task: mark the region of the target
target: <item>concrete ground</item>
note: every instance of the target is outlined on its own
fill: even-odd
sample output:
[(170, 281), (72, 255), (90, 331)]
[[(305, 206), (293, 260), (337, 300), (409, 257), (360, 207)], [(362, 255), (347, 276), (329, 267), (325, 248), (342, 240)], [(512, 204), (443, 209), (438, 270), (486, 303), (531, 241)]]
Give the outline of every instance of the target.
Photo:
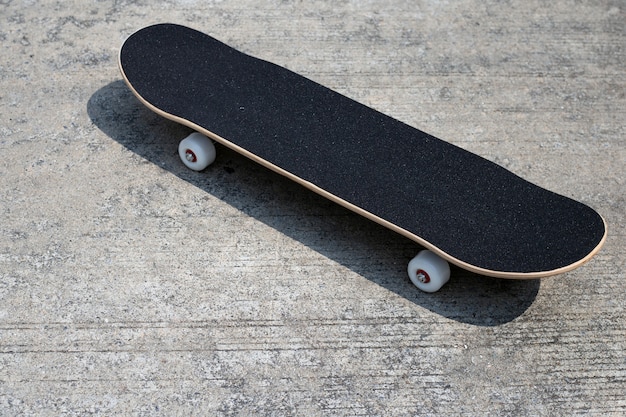
[[(383, 1), (43, 1), (0, 1), (0, 332), (0, 415), (157, 415), (278, 416), (356, 415), (379, 416), (446, 415), (626, 415), (625, 185), (626, 175), (626, 5), (619, 1)], [(156, 21), (182, 23), (206, 32), (248, 53), (276, 62), (408, 123), (478, 153), (543, 186), (591, 205), (606, 218), (610, 233), (604, 249), (584, 267), (555, 278), (525, 282), (488, 279), (454, 268), (452, 281), (438, 293), (429, 296), (411, 287), (404, 265), (419, 249), (415, 244), (353, 214), (221, 147), (215, 165), (201, 174), (184, 169), (176, 154), (177, 143), (189, 130), (150, 113), (128, 92), (117, 69), (117, 52), (126, 35)]]

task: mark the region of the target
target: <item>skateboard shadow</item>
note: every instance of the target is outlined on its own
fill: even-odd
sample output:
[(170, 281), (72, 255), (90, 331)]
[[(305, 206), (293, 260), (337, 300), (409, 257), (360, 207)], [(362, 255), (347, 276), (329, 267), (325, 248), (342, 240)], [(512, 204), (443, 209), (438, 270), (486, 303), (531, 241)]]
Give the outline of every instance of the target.
[(451, 281), (436, 294), (424, 294), (411, 284), (406, 274), (406, 264), (421, 248), (415, 243), (351, 212), (228, 149), (218, 145), (218, 157), (215, 163), (204, 172), (198, 173), (189, 170), (180, 162), (177, 152), (178, 141), (191, 131), (187, 128), (158, 116), (143, 106), (121, 80), (106, 85), (93, 94), (87, 104), (87, 112), (93, 123), (108, 136), (136, 154), (254, 218), (307, 246), (369, 280), (416, 304), (443, 316), (460, 322), (481, 326), (495, 326), (512, 321), (526, 311), (536, 298), (540, 285), (540, 280), (501, 280), (484, 277), (453, 267)]

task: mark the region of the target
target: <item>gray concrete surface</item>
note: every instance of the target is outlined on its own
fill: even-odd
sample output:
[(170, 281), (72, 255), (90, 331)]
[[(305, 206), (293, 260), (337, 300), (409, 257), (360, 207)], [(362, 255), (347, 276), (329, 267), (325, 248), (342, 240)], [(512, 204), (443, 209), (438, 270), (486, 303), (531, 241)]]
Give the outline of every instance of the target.
[[(0, 1), (0, 342), (0, 415), (216, 415), (220, 416), (341, 415), (394, 416), (425, 415), (626, 415), (625, 209), (626, 5), (621, 1), (356, 1), (19, 1)], [(480, 154), (541, 185), (594, 206), (608, 221), (610, 233), (603, 251), (584, 267), (556, 278), (525, 282), (488, 279), (455, 269), (453, 281), (438, 294), (426, 295), (413, 288), (405, 274), (405, 264), (419, 247), (221, 148), (217, 163), (205, 173), (190, 172), (177, 160), (176, 144), (189, 130), (151, 114), (130, 95), (117, 72), (117, 51), (126, 36), (145, 25), (165, 21), (185, 24), (209, 33), (245, 51), (286, 66), (406, 122)]]

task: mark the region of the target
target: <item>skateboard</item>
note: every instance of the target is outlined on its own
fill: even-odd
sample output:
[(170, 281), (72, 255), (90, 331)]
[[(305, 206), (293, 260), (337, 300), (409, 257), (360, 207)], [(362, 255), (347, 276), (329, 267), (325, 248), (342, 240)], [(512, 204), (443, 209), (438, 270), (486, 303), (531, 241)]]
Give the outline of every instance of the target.
[(158, 24), (141, 29), (128, 37), (120, 49), (119, 66), (125, 82), (140, 102), (158, 114), (196, 130), (178, 146), (182, 162), (192, 169), (203, 170), (216, 158), (215, 141), (333, 201), (416, 242), (424, 248), (407, 264), (408, 277), (421, 290), (434, 293), (449, 280), (450, 263), (478, 274), (507, 279), (535, 279), (564, 273), (584, 264), (599, 251), (606, 238), (606, 223), (598, 213), (586, 205), (533, 184), (496, 164), (381, 113), (285, 68), (241, 52), (199, 31), (175, 24)]

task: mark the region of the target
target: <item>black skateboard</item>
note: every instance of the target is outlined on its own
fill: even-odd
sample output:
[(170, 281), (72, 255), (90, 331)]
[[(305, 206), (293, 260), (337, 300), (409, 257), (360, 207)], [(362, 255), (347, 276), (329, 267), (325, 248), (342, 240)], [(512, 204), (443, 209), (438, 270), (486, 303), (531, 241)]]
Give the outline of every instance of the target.
[(450, 270), (447, 261), (478, 274), (511, 279), (532, 279), (564, 273), (582, 265), (598, 252), (606, 237), (606, 225), (601, 216), (588, 206), (530, 183), (498, 165), (383, 114), (284, 68), (242, 53), (201, 32), (175, 24), (161, 24), (140, 29), (126, 40), (120, 51), (119, 64), (124, 79), (132, 91), (143, 104), (160, 115), (193, 128), (196, 132), (183, 141), (179, 149), (183, 162), (193, 169), (202, 170), (215, 158), (214, 141), (226, 146), (343, 206), (409, 238), (428, 249), (419, 253), (408, 265), (409, 277), (421, 290), (436, 291), (448, 280)]

